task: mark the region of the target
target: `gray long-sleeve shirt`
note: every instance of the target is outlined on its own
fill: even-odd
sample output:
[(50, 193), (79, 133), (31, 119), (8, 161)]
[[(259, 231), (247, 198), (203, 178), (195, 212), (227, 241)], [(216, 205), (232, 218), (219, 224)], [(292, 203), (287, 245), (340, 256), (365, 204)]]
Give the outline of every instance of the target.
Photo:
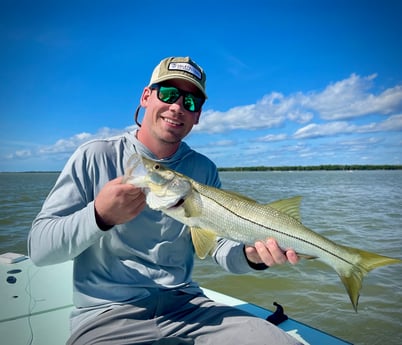
[[(91, 141), (79, 147), (67, 163), (34, 222), (28, 238), (28, 248), (31, 259), (37, 265), (54, 264), (74, 259), (74, 287), (73, 298), (76, 309), (73, 313), (73, 328), (77, 327), (84, 319), (101, 312), (110, 306), (137, 300), (149, 296), (149, 289), (155, 288), (166, 289), (175, 288), (185, 290), (190, 293), (200, 293), (199, 285), (191, 278), (194, 261), (194, 250), (189, 231), (185, 226), (160, 212), (145, 208), (140, 215), (125, 224), (117, 225), (107, 231), (100, 230), (95, 220), (94, 199), (108, 181), (124, 174), (125, 165), (131, 155), (137, 152), (144, 156), (153, 159), (157, 159), (145, 146), (136, 139), (133, 131), (120, 136), (108, 139)], [(183, 142), (176, 153), (169, 158), (160, 160), (165, 166), (189, 176), (199, 182), (220, 188), (220, 182), (216, 167), (208, 158), (191, 149)], [(243, 245), (232, 241), (220, 239), (213, 254), (215, 261), (227, 270), (234, 273), (245, 273), (251, 270), (243, 253)]]

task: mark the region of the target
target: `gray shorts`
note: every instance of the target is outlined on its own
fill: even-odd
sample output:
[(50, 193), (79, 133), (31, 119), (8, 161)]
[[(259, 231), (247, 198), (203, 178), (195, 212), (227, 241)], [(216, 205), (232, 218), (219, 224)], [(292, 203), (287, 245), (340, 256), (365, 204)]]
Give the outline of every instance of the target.
[(66, 345), (127, 345), (132, 344), (187, 345), (191, 344), (200, 345), (223, 345), (227, 344), (258, 345), (270, 344), (277, 345), (294, 345), (300, 343), (279, 328), (264, 320), (253, 316), (236, 308), (217, 303), (202, 295), (195, 296), (176, 290), (169, 290), (154, 294), (133, 304), (120, 305), (104, 312), (85, 324), (71, 335)]

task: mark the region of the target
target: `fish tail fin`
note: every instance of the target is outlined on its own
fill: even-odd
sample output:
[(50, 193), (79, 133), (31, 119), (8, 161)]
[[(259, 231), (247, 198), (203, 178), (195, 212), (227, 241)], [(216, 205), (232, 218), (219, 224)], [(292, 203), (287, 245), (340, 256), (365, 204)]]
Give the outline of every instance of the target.
[(372, 270), (379, 267), (393, 264), (402, 263), (402, 260), (376, 254), (371, 252), (349, 247), (343, 247), (350, 253), (357, 254), (359, 258), (357, 262), (349, 263), (346, 270), (345, 265), (343, 265), (335, 268), (347, 291), (354, 309), (357, 313), (358, 302), (360, 290), (362, 286), (362, 281), (365, 275)]

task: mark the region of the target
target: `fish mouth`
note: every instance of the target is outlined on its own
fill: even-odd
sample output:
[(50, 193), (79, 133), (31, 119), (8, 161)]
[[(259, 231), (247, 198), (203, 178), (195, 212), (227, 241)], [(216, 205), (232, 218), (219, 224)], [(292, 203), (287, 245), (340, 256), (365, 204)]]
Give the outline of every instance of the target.
[(169, 209), (172, 209), (177, 208), (182, 205), (185, 201), (185, 199), (184, 198), (180, 198), (174, 205), (169, 207)]
[(173, 120), (173, 119), (161, 116), (162, 120), (170, 125), (176, 126), (179, 127), (183, 126), (185, 124), (182, 122), (180, 122), (176, 120)]
[(138, 187), (144, 188), (148, 186), (147, 179), (148, 171), (140, 155), (132, 155), (128, 161), (125, 173), (123, 179), (122, 183), (129, 183)]
[(188, 189), (187, 181), (181, 181), (173, 180), (169, 182), (162, 185), (153, 184), (148, 186), (150, 188), (147, 194), (147, 202), (151, 208), (159, 210), (173, 210), (177, 209), (184, 203), (190, 192), (189, 190), (182, 190), (184, 188)]

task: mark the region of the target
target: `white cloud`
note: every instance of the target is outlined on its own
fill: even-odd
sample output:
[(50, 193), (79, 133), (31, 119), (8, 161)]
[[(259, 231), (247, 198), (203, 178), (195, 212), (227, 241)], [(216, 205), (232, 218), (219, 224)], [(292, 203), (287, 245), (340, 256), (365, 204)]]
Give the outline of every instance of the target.
[(382, 122), (377, 125), (375, 129), (377, 131), (398, 131), (402, 130), (402, 114), (397, 114), (399, 115), (395, 115), (391, 116)]
[(56, 154), (61, 153), (72, 152), (76, 148), (82, 143), (87, 141), (91, 139), (92, 135), (88, 133), (80, 133), (66, 139), (59, 139), (55, 144), (48, 146), (41, 147), (38, 151), (41, 154)]
[(360, 146), (364, 145), (366, 147), (369, 145), (374, 145), (379, 143), (383, 140), (382, 138), (374, 137), (363, 138), (359, 137), (360, 138), (356, 139), (342, 140), (336, 143), (338, 145), (350, 147)]
[[(307, 123), (313, 119), (315, 115), (325, 120), (345, 120), (372, 114), (383, 115), (389, 115), (402, 110), (402, 84), (387, 89), (378, 94), (368, 93), (373, 86), (376, 74), (364, 77), (353, 74), (348, 78), (329, 85), (321, 92), (316, 91), (304, 93), (300, 92), (287, 96), (277, 92), (266, 95), (254, 104), (234, 107), (225, 112), (210, 110), (204, 111), (199, 125), (195, 127), (194, 132), (219, 133), (236, 129), (246, 130), (267, 129), (281, 126), (287, 121), (298, 123)], [(341, 124), (329, 125), (333, 130)]]
[(375, 122), (364, 125), (355, 125), (345, 121), (339, 121), (320, 124), (313, 123), (299, 129), (294, 133), (293, 137), (297, 139), (315, 138), (319, 137), (332, 136), (341, 134), (354, 133), (364, 133), (388, 131), (398, 131), (402, 130), (402, 114), (392, 116), (381, 122), (375, 123)]
[(107, 138), (118, 134), (130, 129), (128, 126), (125, 130), (120, 130), (112, 129), (105, 127), (100, 129), (95, 133), (93, 134), (85, 132), (79, 133), (65, 139), (60, 139), (53, 144), (52, 145), (42, 146), (34, 150), (18, 150), (13, 153), (6, 155), (5, 159), (14, 159), (16, 158), (23, 159), (41, 156), (57, 155), (64, 154), (72, 154), (76, 149), (80, 145), (88, 141), (96, 139)]
[(232, 146), (236, 144), (236, 142), (232, 140), (221, 140), (219, 141), (218, 141), (211, 143), (211, 146), (216, 147), (216, 146), (221, 147)]
[(291, 97), (287, 98), (283, 95), (279, 93), (272, 93), (265, 96), (254, 104), (235, 107), (230, 109), (226, 112), (222, 112), (210, 110), (204, 112), (199, 125), (195, 127), (194, 131), (213, 133), (218, 133), (230, 130), (253, 130), (257, 129), (278, 127), (288, 119), (300, 123), (304, 123), (310, 120), (313, 116), (311, 112), (298, 108), (294, 98)]
[(19, 150), (15, 152), (14, 157), (19, 159), (23, 159), (28, 158), (32, 156), (32, 152), (29, 150)]
[(257, 138), (256, 137), (256, 141), (263, 142), (268, 142), (281, 141), (287, 139), (287, 135), (285, 134), (270, 134), (265, 136)]
[(367, 92), (373, 85), (373, 80), (378, 76), (374, 74), (363, 78), (353, 73), (349, 78), (329, 85), (325, 90), (320, 93), (315, 93), (308, 95), (302, 97), (304, 106), (313, 110), (318, 113), (321, 118), (328, 120), (335, 120), (346, 119), (371, 114), (389, 114), (400, 110), (402, 106), (402, 86), (400, 85), (388, 89), (377, 95)]
[(350, 124), (346, 122), (331, 122), (333, 123), (317, 124), (313, 123), (299, 129), (294, 133), (293, 137), (297, 139), (313, 138), (336, 135), (342, 133), (348, 133), (356, 131), (356, 126)]

